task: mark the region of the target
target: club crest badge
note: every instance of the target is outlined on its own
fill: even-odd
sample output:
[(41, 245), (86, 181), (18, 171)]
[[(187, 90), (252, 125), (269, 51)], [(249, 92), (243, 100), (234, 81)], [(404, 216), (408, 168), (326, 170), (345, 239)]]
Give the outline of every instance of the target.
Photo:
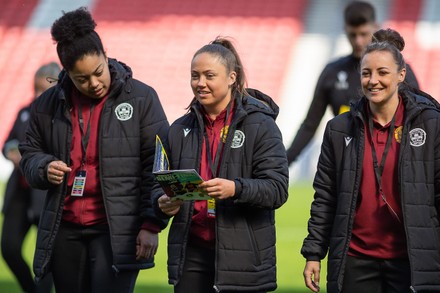
[(128, 103), (121, 103), (116, 107), (115, 111), (116, 117), (117, 115), (118, 120), (123, 121), (129, 120), (132, 117), (133, 113), (133, 106)]
[(401, 126), (397, 127), (394, 131), (394, 137), (396, 141), (396, 142), (401, 143), (402, 137), (402, 132), (403, 126)]
[(231, 148), (239, 148), (243, 146), (245, 139), (245, 135), (242, 131), (238, 130), (235, 130), (233, 139), (232, 140)]
[(412, 129), (409, 133), (410, 145), (416, 147), (418, 147), (424, 145), (426, 140), (426, 133), (423, 129), (419, 128), (414, 128), (416, 129)]

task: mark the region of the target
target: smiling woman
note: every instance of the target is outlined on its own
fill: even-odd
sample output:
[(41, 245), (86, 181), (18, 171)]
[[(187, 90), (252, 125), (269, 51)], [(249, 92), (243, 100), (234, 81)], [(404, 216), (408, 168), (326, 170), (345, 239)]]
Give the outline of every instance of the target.
[[(436, 292), (440, 292), (440, 238), (440, 202), (440, 105), (429, 95), (404, 84), (406, 66), (401, 52), (405, 42), (398, 32), (388, 29), (376, 32), (361, 59), (361, 79), (364, 98), (352, 105), (351, 110), (332, 119), (326, 128), (314, 184), (315, 192), (308, 228), (309, 232), (301, 251), (307, 261), (304, 271), (305, 283), (310, 290), (317, 292), (320, 279), (320, 263), (329, 249), (327, 287), (328, 293), (345, 292)], [(423, 246), (419, 243), (423, 237)]]
[(51, 34), (57, 45), (57, 53), (63, 67), (58, 84), (39, 98), (32, 107), (29, 129), (26, 139), (20, 146), (23, 157), (21, 165), (27, 180), (34, 187), (49, 190), (39, 226), (34, 263), (34, 269), (37, 280), (44, 278), (52, 270), (56, 292), (132, 292), (139, 270), (154, 266), (153, 260), (158, 244), (158, 232), (166, 226), (167, 222), (156, 217), (151, 206), (151, 194), (153, 182), (152, 171), (156, 134), (162, 137), (166, 135), (169, 125), (155, 90), (149, 86), (132, 78), (132, 70), (125, 63), (106, 57), (100, 37), (95, 30), (96, 24), (86, 8), (80, 8), (65, 14), (53, 23)]
[(197, 292), (266, 292), (276, 289), (275, 210), (284, 204), (287, 199), (288, 175), (287, 160), (281, 134), (275, 122), (279, 109), (270, 97), (256, 90), (245, 89), (245, 75), (241, 61), (233, 45), (228, 39), (218, 38), (197, 51), (191, 61), (191, 87), (194, 94), (188, 113), (174, 122), (169, 131), (170, 156), (171, 168), (197, 169), (205, 181), (199, 185), (212, 199), (200, 201), (173, 201), (161, 192), (154, 194), (154, 200), (158, 207), (158, 215), (174, 217), (168, 237), (168, 268), (169, 282), (174, 285), (174, 293)]

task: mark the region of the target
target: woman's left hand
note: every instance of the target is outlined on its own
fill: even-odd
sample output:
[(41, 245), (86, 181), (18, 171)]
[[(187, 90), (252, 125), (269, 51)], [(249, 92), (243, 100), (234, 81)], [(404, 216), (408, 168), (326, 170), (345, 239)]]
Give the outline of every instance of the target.
[(158, 234), (156, 233), (151, 232), (147, 230), (141, 229), (137, 237), (136, 244), (136, 260), (145, 259), (153, 258), (157, 251), (158, 245)]
[(215, 178), (204, 182), (199, 185), (199, 188), (201, 188), (207, 191), (208, 195), (214, 198), (220, 199), (224, 199), (232, 197), (235, 195), (235, 182), (231, 180), (220, 178)]

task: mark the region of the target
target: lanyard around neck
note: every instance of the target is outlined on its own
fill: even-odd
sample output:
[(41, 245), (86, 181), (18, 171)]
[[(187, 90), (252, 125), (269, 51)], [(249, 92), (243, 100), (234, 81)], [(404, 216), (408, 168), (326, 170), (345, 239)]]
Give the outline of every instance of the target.
[(225, 139), (227, 133), (226, 128), (230, 113), (232, 101), (228, 103), (226, 115), (224, 122), (223, 132), (220, 136), (220, 140), (213, 163), (212, 158), (212, 154), (210, 148), (209, 139), (206, 131), (204, 128), (204, 136), (209, 166), (212, 173), (213, 178), (217, 177), (218, 168), (220, 163), (220, 155), (222, 151), (223, 144), (223, 140)]
[(382, 157), (380, 165), (378, 165), (377, 157), (377, 153), (375, 148), (373, 126), (373, 120), (370, 114), (368, 120), (371, 140), (371, 144), (373, 163), (375, 175), (378, 184), (380, 189), (381, 189), (381, 180), (383, 171), (385, 164), (386, 158), (390, 149), (392, 140), (392, 136), (394, 132), (395, 126), (395, 114), (392, 118), (389, 131), (385, 147)]
[(93, 111), (96, 104), (92, 102), (92, 104), (90, 108), (90, 113), (88, 121), (87, 126), (86, 132), (84, 132), (84, 124), (82, 112), (82, 103), (79, 104), (78, 111), (78, 115), (79, 125), (81, 133), (81, 137), (82, 155), (82, 166), (84, 166), (86, 161), (86, 152), (90, 137), (91, 120)]
[(401, 223), (400, 217), (397, 214), (388, 202), (386, 197), (383, 191), (382, 184), (382, 177), (383, 171), (385, 166), (386, 158), (391, 147), (392, 139), (395, 127), (395, 122), (396, 112), (391, 121), (388, 135), (384, 151), (382, 155), (381, 162), (379, 166), (378, 164), (377, 157), (377, 153), (375, 148), (373, 126), (373, 122), (372, 115), (369, 115), (368, 119), (371, 142), (372, 155), (374, 171), (377, 185), (378, 185), (380, 195), (382, 199), (394, 217)]

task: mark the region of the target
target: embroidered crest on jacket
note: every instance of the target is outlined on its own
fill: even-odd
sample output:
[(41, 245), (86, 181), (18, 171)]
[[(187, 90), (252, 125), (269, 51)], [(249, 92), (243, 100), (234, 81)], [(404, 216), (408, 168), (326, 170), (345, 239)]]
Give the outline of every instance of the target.
[(232, 140), (231, 148), (239, 148), (243, 146), (245, 139), (245, 134), (240, 130), (235, 130), (233, 139)]
[(121, 103), (116, 107), (115, 111), (116, 117), (117, 115), (118, 120), (124, 121), (128, 120), (132, 117), (133, 113), (133, 106), (128, 103)]
[(410, 144), (412, 146), (418, 147), (423, 145), (425, 143), (426, 137), (426, 133), (423, 129), (419, 128), (414, 128), (416, 129), (413, 129), (409, 132)]

